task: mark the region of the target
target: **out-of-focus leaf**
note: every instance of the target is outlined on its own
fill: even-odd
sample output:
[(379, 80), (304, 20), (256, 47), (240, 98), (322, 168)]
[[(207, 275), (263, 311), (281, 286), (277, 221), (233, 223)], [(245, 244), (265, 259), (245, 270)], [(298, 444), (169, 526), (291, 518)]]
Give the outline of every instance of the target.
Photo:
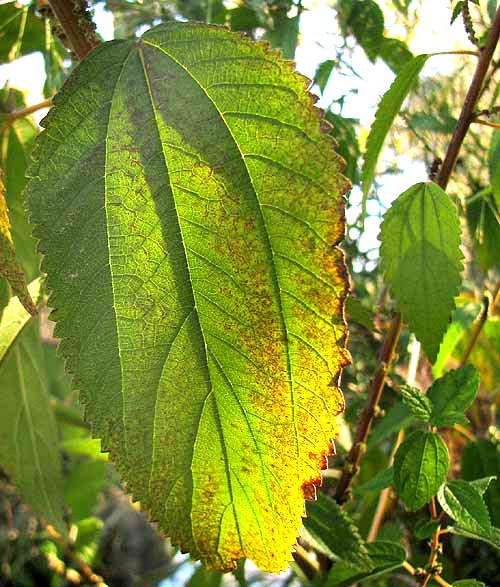
[(414, 531), (414, 535), (418, 540), (422, 540), (430, 538), (434, 533), (436, 529), (440, 526), (440, 521), (432, 520), (422, 520), (421, 522), (416, 524)]
[(493, 21), (496, 13), (498, 2), (498, 0), (488, 0), (487, 7), (488, 14), (490, 18), (491, 21)]
[(500, 209), (500, 162), (499, 164), (500, 156), (500, 131), (494, 131), (492, 134), (490, 146), (489, 148), (488, 163), (490, 182), (491, 187), (496, 204), (496, 210)]
[(436, 360), (442, 338), (447, 328), (461, 281), (462, 263), (463, 256), (460, 250), (460, 226), (456, 209), (448, 195), (434, 182), (416, 184), (400, 195), (385, 214), (379, 238), (381, 242), (380, 252), (382, 269), (404, 320), (420, 342), (431, 363)]
[(195, 570), (193, 574), (187, 582), (186, 581), (185, 587), (218, 587), (221, 585), (224, 575), (220, 572), (206, 569), (202, 566), (198, 566)]
[(355, 322), (363, 326), (370, 331), (376, 330), (373, 320), (373, 312), (365, 306), (362, 303), (359, 299), (349, 296), (346, 301), (346, 305), (345, 307), (348, 318), (348, 323)]
[(22, 6), (19, 2), (12, 2), (0, 3), (0, 62), (3, 63), (9, 62), (21, 56), (26, 55), (35, 51), (42, 51), (44, 47), (44, 25), (41, 19), (35, 15), (35, 7), (32, 3), (31, 6)]
[(331, 74), (335, 66), (335, 61), (331, 60), (327, 60), (319, 64), (314, 77), (314, 81), (318, 86), (322, 95), (328, 82)]
[(331, 246), (343, 236), (343, 193), (348, 185), (329, 136), (324, 134), (305, 80), (266, 46), (219, 27), (172, 22), (148, 31), (139, 39), (101, 44), (75, 70), (44, 121), (45, 130), (37, 141), (26, 193), (44, 260), (61, 352), (75, 375), (87, 417), (134, 496), (173, 540), (209, 567), (229, 571), (239, 558), (249, 557), (264, 571), (278, 571), (287, 566), (302, 520), (306, 490), (318, 482), (338, 429), (335, 417), (344, 407), (343, 396), (332, 382), (348, 360), (343, 316), (346, 276), (341, 251)]
[(93, 514), (97, 504), (97, 499), (99, 495), (110, 482), (109, 467), (107, 463), (101, 460), (82, 459), (73, 460), (67, 465), (69, 471), (64, 483), (64, 503), (68, 509), (71, 520), (74, 522), (87, 518)]
[(358, 568), (370, 568), (371, 564), (366, 546), (357, 528), (346, 512), (332, 499), (319, 492), (316, 501), (308, 501), (307, 506), (307, 516), (304, 522), (304, 538), (325, 555), (334, 559), (339, 558), (350, 562)]
[(9, 219), (6, 200), (4, 196), (4, 187), (1, 172), (0, 175), (0, 278), (4, 278), (9, 284), (14, 295), (17, 296), (24, 308), (33, 316), (36, 312), (36, 307), (30, 295), (27, 287), (23, 270), (16, 257), (16, 253), (13, 244), (10, 229), (10, 221)]
[[(473, 237), (477, 257), (483, 270), (487, 271), (491, 268), (500, 264), (500, 256), (498, 252), (500, 249), (500, 215), (498, 210), (497, 201), (494, 197), (492, 192), (492, 188), (488, 188), (466, 200), (466, 215), (470, 233)], [(498, 155), (500, 158), (500, 149)]]
[(366, 142), (366, 149), (362, 171), (362, 178), (363, 200), (362, 204), (363, 214), (365, 213), (366, 199), (372, 184), (377, 162), (386, 137), (406, 97), (416, 81), (430, 54), (424, 54), (415, 57), (403, 67), (392, 84), (389, 90), (385, 93), (380, 102)]
[(394, 461), (394, 486), (401, 499), (409, 510), (415, 511), (427, 503), (437, 492), (439, 488), (446, 478), (449, 465), (449, 457), (446, 445), (438, 434), (421, 430), (416, 430), (403, 441), (396, 454)]
[[(2, 392), (2, 408), (0, 412), (0, 464), (15, 483), (20, 496), (36, 513), (41, 515), (61, 533), (65, 534), (65, 526), (62, 517), (63, 504), (61, 467), (56, 430), (44, 376), (43, 357), (38, 335), (38, 323), (32, 319), (28, 325), (29, 316), (16, 298), (12, 298), (2, 315), (0, 323), (0, 348), (4, 357), (0, 363), (0, 388)], [(34, 300), (39, 299), (40, 281), (30, 284), (31, 294)]]
[(355, 485), (353, 489), (353, 494), (356, 495), (374, 491), (379, 492), (384, 489), (392, 485), (394, 477), (393, 467), (391, 467), (381, 471), (376, 475), (366, 482), (360, 485)]
[(474, 321), (478, 313), (478, 307), (471, 305), (474, 307), (457, 307), (452, 314), (452, 319), (441, 344), (437, 358), (432, 367), (433, 376), (437, 378), (441, 376), (448, 360), (452, 355), (455, 348)]
[(345, 561), (340, 561), (334, 564), (328, 576), (325, 587), (348, 587), (363, 580), (374, 579), (397, 569), (402, 566), (406, 558), (406, 553), (403, 547), (397, 543), (385, 541), (379, 541), (365, 544), (372, 564), (371, 571), (366, 571)]
[(493, 525), (499, 527), (500, 525), (500, 452), (497, 446), (487, 439), (478, 439), (477, 441), (467, 443), (463, 450), (461, 465), (462, 475), (464, 479), (470, 481), (479, 480), (493, 475), (498, 478), (492, 481), (484, 494), (484, 499), (488, 507)]
[(379, 55), (395, 74), (399, 74), (403, 67), (415, 57), (408, 48), (408, 46), (402, 41), (398, 39), (383, 37), (379, 51)]
[(228, 11), (228, 16), (231, 30), (238, 31), (248, 31), (263, 25), (258, 18), (256, 12), (247, 6), (242, 5)]
[(101, 451), (100, 439), (93, 439), (89, 437), (84, 437), (82, 438), (73, 438), (64, 440), (60, 443), (61, 448), (74, 455), (87, 456), (93, 459), (108, 461), (108, 454)]
[(375, 427), (369, 438), (369, 445), (373, 444), (400, 430), (407, 428), (414, 420), (407, 406), (403, 402), (397, 401), (387, 412), (380, 422)]
[(273, 29), (267, 32), (262, 39), (269, 41), (273, 48), (280, 48), (284, 59), (294, 59), (296, 49), (298, 41), (299, 29), (299, 15), (292, 18), (288, 17), (286, 11), (280, 11), (273, 15)]
[(356, 39), (363, 49), (369, 59), (373, 62), (378, 56), (383, 42), (384, 34), (384, 16), (382, 11), (378, 5), (374, 0), (354, 0), (352, 9), (349, 20), (349, 25)]
[[(11, 222), (11, 233), (17, 257), (23, 269), (28, 282), (36, 278), (39, 274), (39, 258), (36, 252), (36, 241), (32, 236), (32, 227), (28, 221), (23, 199), (22, 192), (26, 183), (25, 175), (33, 141), (38, 132), (37, 127), (30, 117), (22, 117), (8, 124), (0, 125), (0, 140), (2, 147), (0, 151), (0, 165), (4, 173), (5, 194)], [(26, 106), (22, 93), (17, 90), (5, 88), (0, 91), (0, 115)]]
[[(485, 322), (482, 330), (469, 356), (469, 362), (475, 366), (479, 372), (482, 390), (491, 393), (496, 393), (498, 388), (498, 382), (500, 379), (500, 320), (496, 317), (491, 317)], [(472, 325), (466, 334), (456, 347), (454, 355), (459, 358), (463, 355), (464, 349), (470, 338), (474, 326)]]
[(104, 524), (104, 523), (101, 519), (94, 517), (90, 517), (80, 520), (77, 524), (77, 537), (73, 545), (73, 548), (80, 558), (88, 564), (93, 564), (95, 560), (98, 550), (98, 543)]
[(479, 387), (479, 376), (477, 370), (471, 365), (467, 365), (463, 367), (455, 370), (451, 370), (434, 382), (427, 392), (427, 396), (432, 405), (432, 413), (431, 424), (437, 427), (451, 426), (456, 423), (467, 424), (464, 413), (474, 400), (477, 394)]
[(350, 180), (352, 184), (359, 184), (360, 180), (359, 161), (361, 153), (356, 133), (356, 126), (359, 122), (355, 119), (345, 118), (328, 110), (326, 114), (326, 119), (332, 126), (332, 130), (331, 134), (335, 139), (337, 147), (336, 148), (338, 154), (342, 156), (346, 163), (343, 173)]
[(425, 422), (429, 421), (431, 417), (432, 409), (431, 403), (428, 397), (419, 390), (415, 388), (405, 385), (401, 385), (401, 394), (404, 402), (408, 407), (414, 417)]

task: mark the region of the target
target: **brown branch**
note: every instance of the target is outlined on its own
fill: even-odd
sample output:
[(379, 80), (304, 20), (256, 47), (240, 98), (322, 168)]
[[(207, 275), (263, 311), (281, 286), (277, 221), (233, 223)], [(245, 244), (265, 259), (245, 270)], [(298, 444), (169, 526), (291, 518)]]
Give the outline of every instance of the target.
[(478, 99), (500, 35), (500, 6), (497, 11), (485, 44), (481, 50), (480, 55), (472, 81), (468, 91), (453, 135), (451, 140), (442, 166), (438, 178), (437, 183), (442, 189), (446, 189), (447, 184), (456, 162), (457, 157), (465, 136), (474, 117), (474, 110)]
[(50, 7), (60, 24), (64, 32), (68, 44), (79, 60), (83, 60), (100, 42), (95, 32), (95, 26), (89, 17), (87, 11), (87, 4), (85, 0), (48, 0)]
[(354, 442), (347, 458), (348, 464), (343, 471), (336, 490), (336, 499), (339, 504), (345, 503), (350, 498), (350, 485), (359, 468), (359, 464), (363, 454), (367, 439), (371, 426), (393, 358), (395, 350), (399, 337), (402, 325), (401, 316), (398, 312), (393, 319), (390, 325), (379, 357), (378, 366), (370, 385), (370, 394), (369, 401), (363, 412), (358, 425)]
[(41, 109), (51, 107), (52, 103), (52, 99), (48, 98), (40, 103), (7, 113), (4, 119), (9, 123), (10, 123), (16, 120), (27, 116)]

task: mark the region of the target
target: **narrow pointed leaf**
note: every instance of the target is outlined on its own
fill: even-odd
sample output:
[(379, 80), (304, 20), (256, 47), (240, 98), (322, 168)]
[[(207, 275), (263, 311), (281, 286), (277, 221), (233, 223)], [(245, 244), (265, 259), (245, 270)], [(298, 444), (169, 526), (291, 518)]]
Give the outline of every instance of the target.
[[(60, 532), (65, 533), (62, 517), (62, 484), (57, 434), (43, 371), (43, 355), (39, 340), (37, 324), (21, 305), (17, 298), (12, 298), (2, 315), (0, 323), (0, 388), (2, 392), (2, 409), (0, 413), (0, 464), (15, 483), (20, 496), (35, 512), (41, 515)], [(40, 280), (29, 285), (31, 294), (36, 301), (40, 293)]]
[(342, 255), (334, 246), (343, 237), (343, 193), (347, 187), (329, 137), (320, 133), (320, 120), (305, 89), (307, 82), (274, 52), (221, 28), (171, 22), (148, 32), (140, 39), (102, 44), (77, 68), (56, 99), (36, 147), (27, 196), (44, 260), (61, 349), (86, 409), (86, 415), (134, 495), (166, 534), (210, 568), (228, 571), (239, 558), (248, 557), (266, 572), (285, 568), (300, 527), (308, 485), (318, 482), (338, 430), (335, 417), (343, 408), (343, 398), (336, 385), (341, 367), (348, 361), (342, 307), (346, 289)]
[(449, 457), (447, 448), (444, 442), (438, 434), (421, 430), (416, 430), (400, 446), (395, 456), (394, 463), (394, 486), (401, 499), (410, 511), (415, 511), (428, 502), (436, 493), (446, 478), (449, 466)]
[(410, 386), (402, 385), (401, 388), (401, 394), (404, 402), (408, 407), (414, 417), (425, 422), (430, 421), (432, 410), (432, 406), (428, 397), (419, 390)]
[(387, 135), (405, 99), (431, 54), (422, 54), (409, 61), (401, 70), (389, 89), (382, 98), (379, 105), (367, 139), (362, 174), (363, 201), (362, 206), (364, 215), (366, 199), (372, 184), (378, 159)]
[(442, 338), (447, 329), (449, 317), (454, 307), (454, 298), (460, 287), (463, 255), (460, 250), (460, 230), (458, 217), (454, 206), (447, 194), (433, 182), (416, 184), (400, 195), (385, 214), (380, 233), (381, 249), (381, 262), (385, 277), (405, 321), (421, 343), (426, 354), (431, 362), (435, 361)]

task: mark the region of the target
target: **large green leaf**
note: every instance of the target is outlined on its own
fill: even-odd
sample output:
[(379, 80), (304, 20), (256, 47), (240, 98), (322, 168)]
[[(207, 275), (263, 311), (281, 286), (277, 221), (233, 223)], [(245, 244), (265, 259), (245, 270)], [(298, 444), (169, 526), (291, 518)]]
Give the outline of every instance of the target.
[(403, 442), (396, 453), (394, 461), (394, 487), (409, 510), (415, 511), (424, 505), (434, 496), (445, 479), (449, 468), (449, 457), (446, 445), (438, 434), (421, 430), (416, 430)]
[[(17, 298), (12, 298), (2, 315), (0, 323), (0, 388), (2, 392), (2, 409), (0, 413), (0, 465), (15, 482), (21, 498), (61, 532), (65, 532), (62, 517), (62, 482), (56, 430), (43, 371), (43, 355), (38, 336), (37, 322), (31, 318), (21, 305)], [(36, 303), (40, 295), (40, 281), (30, 284), (30, 293)]]
[(61, 349), (84, 402), (87, 416), (135, 496), (170, 537), (213, 569), (226, 570), (242, 557), (252, 558), (266, 572), (284, 569), (300, 527), (307, 486), (317, 482), (338, 430), (335, 417), (343, 408), (343, 398), (336, 385), (341, 367), (348, 361), (342, 307), (346, 289), (342, 255), (334, 246), (343, 236), (343, 197), (346, 185), (330, 138), (320, 133), (320, 119), (306, 88), (307, 81), (269, 49), (221, 28), (171, 22), (149, 31), (140, 39), (102, 44), (76, 69), (55, 102), (36, 147), (27, 196), (44, 260)]
[(455, 303), (454, 298), (460, 287), (463, 255), (460, 250), (460, 227), (456, 209), (447, 194), (433, 182), (416, 184), (400, 195), (385, 214), (380, 233), (381, 247), (381, 262), (385, 277), (395, 297), (403, 318), (421, 343), (430, 361), (435, 362), (442, 338), (447, 329), (449, 318)]
[(363, 209), (364, 214), (366, 199), (373, 181), (376, 165), (386, 137), (405, 99), (418, 77), (430, 54), (422, 54), (409, 61), (401, 70), (389, 89), (384, 95), (380, 102), (366, 142), (366, 150), (362, 169)]

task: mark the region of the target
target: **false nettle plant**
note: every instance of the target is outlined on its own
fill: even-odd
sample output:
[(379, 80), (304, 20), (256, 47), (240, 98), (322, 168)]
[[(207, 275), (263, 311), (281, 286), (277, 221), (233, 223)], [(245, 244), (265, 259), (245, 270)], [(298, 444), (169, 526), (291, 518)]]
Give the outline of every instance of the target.
[[(79, 395), (93, 438), (98, 438), (132, 496), (173, 544), (209, 569), (223, 572), (234, 569), (238, 561), (250, 558), (263, 572), (281, 572), (293, 561), (305, 578), (344, 586), (404, 569), (426, 585), (432, 580), (447, 586), (438, 563), (441, 535), (451, 532), (499, 547), (500, 530), (493, 524), (484, 498), (496, 476), (486, 475), (471, 481), (450, 478), (450, 455), (440, 430), (469, 425), (465, 415), (479, 391), (479, 375), (465, 353), (460, 368), (440, 373), (425, 394), (409, 380), (399, 388), (407, 419), (416, 429), (395, 445), (392, 460), (354, 493), (394, 490), (408, 511), (431, 508), (418, 536), (432, 539), (427, 566), (416, 570), (401, 543), (363, 536), (346, 508), (404, 321), (420, 342), (430, 364), (444, 363), (442, 342), (462, 283), (461, 231), (457, 205), (445, 191), (499, 37), (499, 12), (480, 51), (476, 73), (442, 166), (433, 180), (412, 186), (397, 198), (385, 215), (381, 231), (381, 268), (398, 310), (388, 326), (366, 404), (335, 490), (318, 493), (346, 403), (339, 387), (341, 371), (350, 362), (344, 306), (349, 286), (343, 251), (345, 196), (349, 188), (342, 159), (335, 151), (335, 135), (307, 90), (309, 84), (279, 52), (223, 27), (173, 21), (156, 26), (135, 39), (98, 43), (84, 14), (67, 9), (70, 3), (49, 2), (79, 62), (54, 99), (30, 153), (22, 199), (28, 208), (28, 225), (13, 171), (20, 151), (37, 130), (15, 110), (6, 114), (2, 131), (8, 149), (2, 160), (5, 177), (0, 199), (1, 274), (9, 284), (10, 301), (3, 306), (0, 324), (0, 376), (6, 395), (0, 438), (0, 463), (25, 501), (45, 520), (61, 548), (70, 548), (57, 427), (46, 383), (35, 314), (49, 305), (61, 357)], [(408, 58), (380, 104), (366, 144), (362, 181), (365, 202), (386, 137), (430, 54)], [(348, 308), (353, 321), (365, 320), (356, 300)], [(37, 270), (31, 226), (42, 260), (40, 277)], [(480, 585), (472, 579), (455, 585)]]

